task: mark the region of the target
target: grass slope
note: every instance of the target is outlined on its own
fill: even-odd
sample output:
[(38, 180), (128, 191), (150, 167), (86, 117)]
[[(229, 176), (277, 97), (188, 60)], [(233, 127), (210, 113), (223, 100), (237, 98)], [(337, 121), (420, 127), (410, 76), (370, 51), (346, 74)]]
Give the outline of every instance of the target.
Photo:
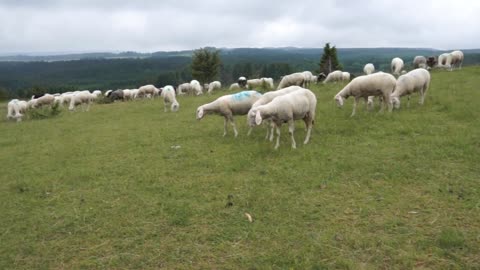
[[(96, 105), (88, 112), (65, 112), (54, 118), (17, 123), (0, 121), (0, 269), (155, 268), (184, 269), (480, 269), (480, 166), (480, 124), (478, 119), (480, 102), (480, 66), (453, 72), (437, 71), (432, 74), (432, 84), (424, 106), (419, 106), (416, 94), (407, 110), (405, 99), (400, 110), (390, 114), (367, 112), (360, 105), (356, 118), (350, 118), (352, 99), (342, 110), (335, 107), (333, 97), (342, 85), (314, 86), (313, 90), (318, 96), (317, 118), (311, 142), (306, 146), (301, 144), (305, 134), (302, 123), (297, 123), (296, 137), (299, 148), (292, 151), (286, 126), (283, 130), (279, 151), (273, 151), (273, 144), (264, 141), (264, 130), (258, 129), (248, 138), (245, 117), (236, 117), (240, 135), (235, 140), (231, 133), (222, 138), (223, 119), (210, 115), (198, 123), (195, 119), (195, 108), (215, 97), (180, 97), (181, 108), (179, 113), (164, 113), (161, 100)], [(245, 211), (253, 215), (254, 223), (247, 222)]]

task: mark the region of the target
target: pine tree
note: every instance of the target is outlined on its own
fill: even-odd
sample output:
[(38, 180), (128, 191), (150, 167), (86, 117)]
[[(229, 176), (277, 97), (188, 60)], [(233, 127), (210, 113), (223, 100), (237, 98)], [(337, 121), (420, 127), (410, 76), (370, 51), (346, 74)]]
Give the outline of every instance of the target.
[(335, 46), (331, 47), (330, 48), (330, 43), (326, 43), (323, 54), (322, 55), (319, 66), (320, 66), (320, 73), (328, 74), (333, 71), (336, 70), (341, 70), (342, 66), (339, 62), (337, 55), (337, 50)]
[(216, 78), (218, 74), (219, 68), (221, 66), (221, 62), (219, 54), (220, 50), (214, 50), (207, 48), (200, 48), (193, 52), (191, 68), (193, 77), (201, 82), (201, 84), (207, 83), (212, 81)]

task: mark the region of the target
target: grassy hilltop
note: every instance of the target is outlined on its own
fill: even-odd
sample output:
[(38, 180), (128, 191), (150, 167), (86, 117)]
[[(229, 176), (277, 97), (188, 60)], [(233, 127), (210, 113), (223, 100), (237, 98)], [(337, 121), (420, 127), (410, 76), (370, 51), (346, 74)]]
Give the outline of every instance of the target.
[[(402, 108), (391, 113), (366, 112), (362, 103), (355, 118), (349, 118), (353, 101), (348, 99), (343, 109), (336, 108), (332, 97), (342, 88), (341, 84), (312, 86), (318, 98), (316, 121), (310, 143), (305, 146), (301, 144), (305, 135), (302, 122), (298, 122), (295, 135), (299, 148), (292, 151), (286, 125), (282, 129), (282, 139), (279, 151), (273, 151), (273, 144), (264, 140), (265, 130), (258, 128), (248, 137), (245, 117), (235, 117), (241, 135), (234, 140), (230, 126), (228, 136), (222, 137), (224, 120), (217, 116), (208, 116), (199, 122), (195, 120), (195, 108), (223, 94), (219, 92), (213, 96), (179, 97), (180, 111), (164, 113), (162, 100), (93, 105), (89, 112), (63, 112), (57, 117), (41, 120), (27, 120), (21, 123), (0, 121), (0, 269), (75, 269), (82, 268), (133, 269), (400, 269), (480, 269), (480, 88), (480, 67), (469, 67), (455, 72), (438, 71), (432, 72), (432, 83), (424, 106), (419, 106), (417, 94), (412, 97), (410, 108), (406, 108), (406, 100), (402, 98)], [(243, 213), (251, 214), (254, 221), (250, 223)], [(4, 118), (7, 109), (3, 103), (0, 107)]]

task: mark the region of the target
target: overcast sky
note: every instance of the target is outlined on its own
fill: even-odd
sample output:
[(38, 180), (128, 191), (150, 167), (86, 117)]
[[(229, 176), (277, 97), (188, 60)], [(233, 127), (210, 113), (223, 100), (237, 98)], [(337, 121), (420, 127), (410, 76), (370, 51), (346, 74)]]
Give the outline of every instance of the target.
[(480, 0), (398, 0), (394, 1), (384, 0), (311, 0), (290, 1), (278, 0), (254, 0), (232, 1), (212, 0), (204, 1), (160, 0), (132, 1), (108, 0), (0, 0), (0, 54), (27, 52), (76, 52), (99, 51), (131, 51), (150, 52), (164, 50), (176, 50), (193, 49), (206, 46), (225, 47), (323, 47), (325, 42), (330, 42), (340, 48), (353, 47), (418, 47), (443, 49), (480, 48)]

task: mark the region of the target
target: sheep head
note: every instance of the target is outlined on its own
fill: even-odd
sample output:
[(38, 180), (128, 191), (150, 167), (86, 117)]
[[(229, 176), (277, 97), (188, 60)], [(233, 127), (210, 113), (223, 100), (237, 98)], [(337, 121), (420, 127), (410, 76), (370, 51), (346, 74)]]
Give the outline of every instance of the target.
[(196, 112), (196, 118), (197, 120), (201, 120), (204, 116), (204, 111), (202, 106), (198, 107), (198, 108)]
[(344, 100), (342, 96), (337, 94), (334, 98), (336, 102), (338, 107), (342, 107), (344, 104)]
[(255, 115), (255, 123), (256, 125), (260, 125), (261, 124), (263, 119), (262, 118), (260, 110), (257, 110), (256, 114)]

